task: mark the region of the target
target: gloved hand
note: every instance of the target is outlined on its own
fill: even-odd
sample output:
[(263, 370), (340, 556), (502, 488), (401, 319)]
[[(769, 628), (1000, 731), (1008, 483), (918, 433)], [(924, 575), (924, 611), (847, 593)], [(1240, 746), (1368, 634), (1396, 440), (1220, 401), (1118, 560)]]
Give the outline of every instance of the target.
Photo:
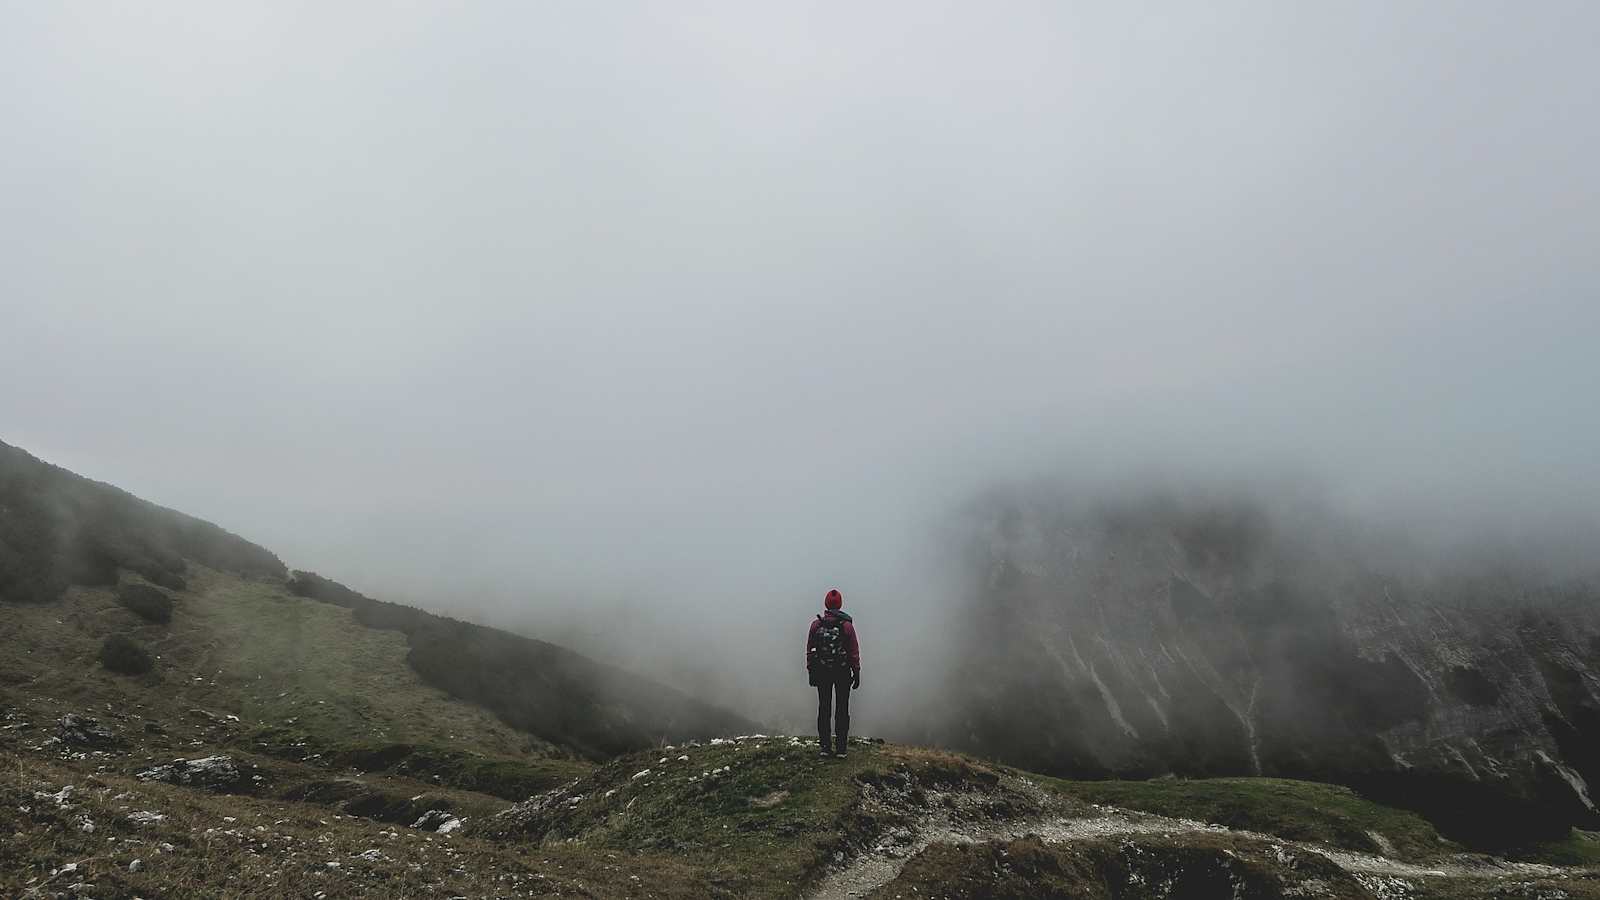
[(852, 671), (852, 689), (859, 689), (861, 684), (860, 669), (856, 669)]

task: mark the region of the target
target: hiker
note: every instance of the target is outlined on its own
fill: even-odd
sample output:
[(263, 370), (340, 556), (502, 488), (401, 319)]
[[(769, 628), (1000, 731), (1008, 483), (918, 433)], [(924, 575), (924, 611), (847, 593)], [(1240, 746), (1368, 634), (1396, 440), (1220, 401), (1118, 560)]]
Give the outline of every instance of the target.
[[(825, 594), (825, 610), (811, 622), (806, 645), (806, 663), (810, 683), (818, 690), (818, 714), (817, 725), (820, 742), (820, 757), (846, 758), (850, 722), (849, 711), (850, 691), (860, 687), (860, 661), (858, 640), (851, 616), (842, 611), (842, 595), (836, 588)], [(830, 729), (836, 736), (836, 741), (830, 741)]]

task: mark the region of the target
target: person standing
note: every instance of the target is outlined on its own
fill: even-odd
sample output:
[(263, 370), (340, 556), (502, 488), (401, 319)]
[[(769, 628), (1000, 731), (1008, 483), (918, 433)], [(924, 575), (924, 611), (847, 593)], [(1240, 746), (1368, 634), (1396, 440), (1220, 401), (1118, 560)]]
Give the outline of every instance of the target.
[(859, 644), (852, 616), (842, 611), (842, 595), (836, 588), (826, 594), (824, 611), (810, 623), (806, 647), (806, 664), (810, 683), (818, 690), (818, 711), (817, 726), (820, 742), (820, 756), (846, 759), (850, 723), (849, 704), (851, 690), (860, 688), (860, 664)]

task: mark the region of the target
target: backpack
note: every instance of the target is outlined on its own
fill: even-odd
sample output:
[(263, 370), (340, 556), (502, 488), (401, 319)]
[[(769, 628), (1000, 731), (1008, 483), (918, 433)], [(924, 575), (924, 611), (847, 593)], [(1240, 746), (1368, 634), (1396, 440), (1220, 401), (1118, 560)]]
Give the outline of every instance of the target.
[(849, 668), (849, 652), (846, 645), (844, 628), (845, 620), (838, 617), (825, 616), (818, 614), (821, 625), (817, 628), (810, 652), (810, 668), (841, 671)]

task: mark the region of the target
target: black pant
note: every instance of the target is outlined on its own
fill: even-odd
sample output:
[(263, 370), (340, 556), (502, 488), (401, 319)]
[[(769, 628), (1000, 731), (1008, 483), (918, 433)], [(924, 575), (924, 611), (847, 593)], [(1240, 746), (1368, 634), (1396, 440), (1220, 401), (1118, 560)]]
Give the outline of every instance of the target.
[[(839, 752), (844, 752), (847, 746), (850, 723), (849, 706), (852, 676), (848, 669), (837, 672), (817, 673), (816, 685), (819, 696), (817, 726), (822, 749), (826, 751), (835, 745)], [(830, 744), (830, 719), (836, 726), (837, 744)], [(837, 714), (834, 716), (835, 698), (837, 698)]]

